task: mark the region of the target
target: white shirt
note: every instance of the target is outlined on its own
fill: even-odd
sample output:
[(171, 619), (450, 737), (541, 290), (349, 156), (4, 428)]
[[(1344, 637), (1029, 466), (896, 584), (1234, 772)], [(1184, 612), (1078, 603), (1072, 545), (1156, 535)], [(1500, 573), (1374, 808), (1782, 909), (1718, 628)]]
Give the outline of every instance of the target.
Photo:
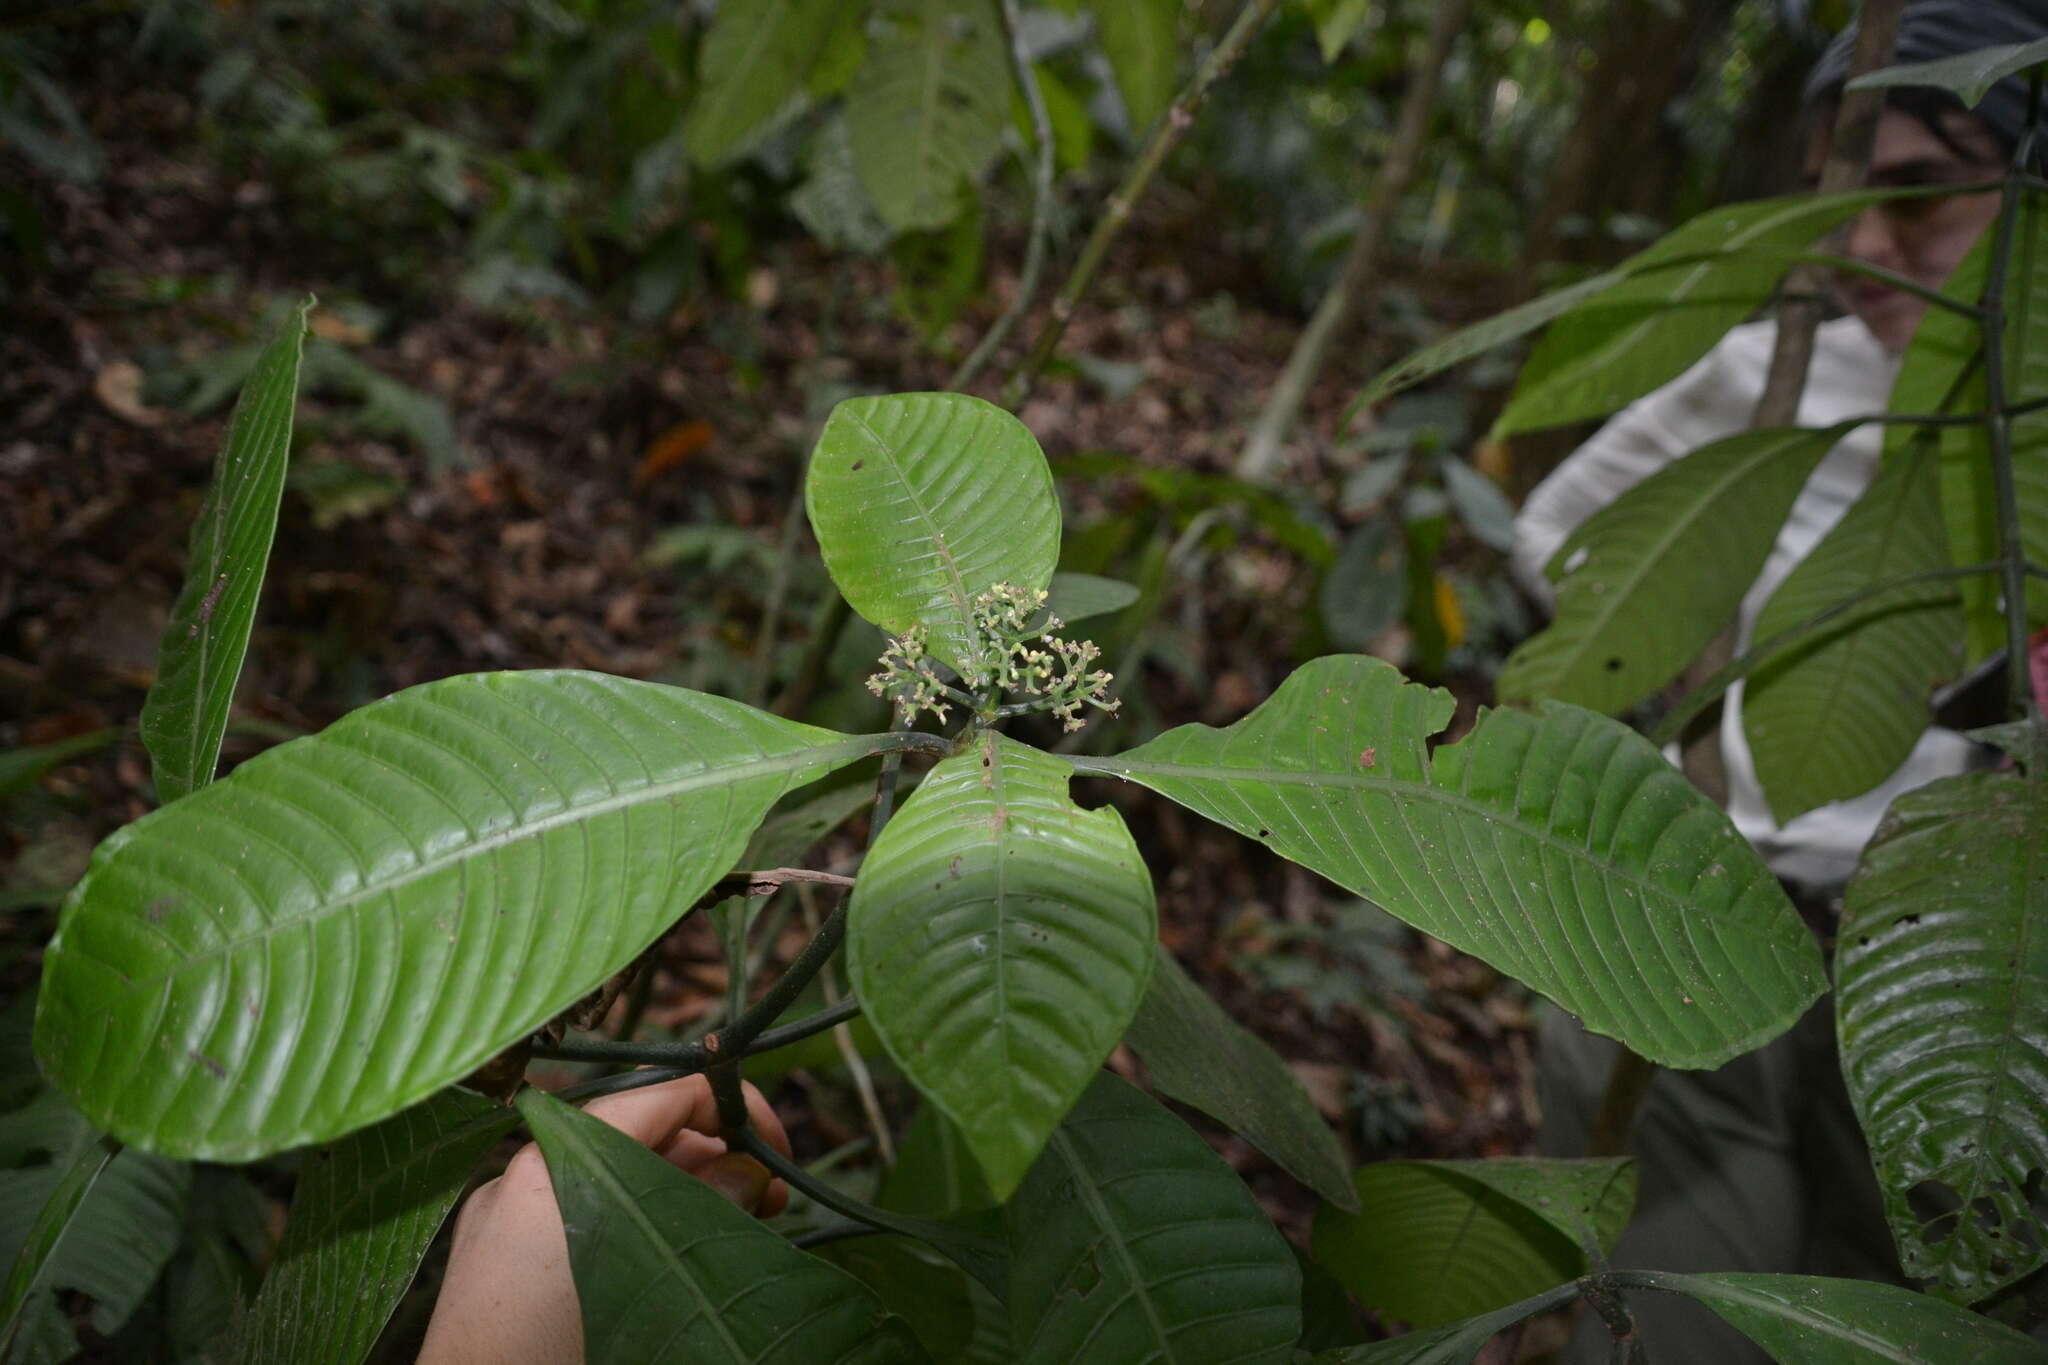
[[(1734, 328), (1709, 354), (1672, 382), (1632, 404), (1565, 460), (1528, 498), (1516, 522), (1512, 568), (1519, 582), (1546, 605), (1555, 597), (1542, 569), (1575, 527), (1644, 478), (1694, 449), (1747, 428), (1763, 387), (1775, 337), (1775, 323), (1763, 321)], [(1780, 877), (1820, 887), (1845, 881), (1891, 800), (1906, 790), (1970, 769), (1975, 746), (1953, 731), (1930, 727), (1907, 759), (1884, 783), (1863, 795), (1812, 810), (1779, 827), (1766, 804), (1741, 724), (1742, 683), (1727, 692), (1721, 724), (1731, 819)], [(1821, 462), (1795, 502), (1758, 578), (1740, 603), (1737, 650), (1747, 647), (1756, 620), (1775, 590), (1862, 494), (1876, 473), (1882, 449), (1882, 427), (1869, 424), (1851, 431)], [(1797, 417), (1799, 426), (1818, 427), (1884, 411), (1900, 364), (1854, 316), (1821, 324)]]

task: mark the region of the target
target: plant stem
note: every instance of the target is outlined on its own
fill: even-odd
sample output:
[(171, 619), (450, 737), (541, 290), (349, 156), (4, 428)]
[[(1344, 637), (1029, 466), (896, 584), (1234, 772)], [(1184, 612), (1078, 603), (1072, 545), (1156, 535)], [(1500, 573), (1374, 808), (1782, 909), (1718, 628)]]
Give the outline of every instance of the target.
[(1031, 304), (1045, 260), (1054, 174), (1055, 142), (1043, 96), (1020, 38), (1020, 20), (1016, 0), (1000, 0), (999, 11), (1013, 69), (1030, 114), (1036, 154), (1032, 169), (1033, 206), (1024, 261), (1016, 295), (947, 382), (949, 391), (963, 391), (987, 364)]
[(757, 655), (754, 662), (747, 700), (756, 707), (765, 707), (773, 674), (774, 657), (793, 564), (805, 518), (803, 479), (801, 475), (788, 503), (779, 536), (776, 561), (756, 638)]
[(1156, 173), (1192, 125), (1210, 89), (1237, 63), (1280, 0), (1247, 0), (1235, 20), (1188, 85), (1174, 99), (1153, 130), (1146, 148), (1108, 201), (1077, 262), (1056, 295), (1048, 318), (1027, 357), (1012, 375), (1003, 393), (1005, 405), (1014, 411), (1028, 394), (1033, 380), (1055, 353), (1063, 333), (1111, 243), (1119, 234)]
[(1427, 52), (1404, 94), (1394, 136), (1377, 174), (1363, 218), (1341, 268), (1294, 347), (1280, 378), (1276, 381), (1232, 473), (1241, 480), (1269, 479), (1333, 342), (1341, 336), (1374, 285), (1393, 218), (1413, 176), (1450, 49), (1468, 14), (1471, 0), (1441, 0), (1436, 7)]
[[(2038, 70), (2033, 74), (2029, 121), (2020, 140), (2002, 196), (1992, 255), (1979, 308), (1986, 389), (1985, 423), (1994, 480), (2007, 643), (2008, 711), (2014, 718), (2028, 715), (2032, 701), (2029, 677), (2025, 549), (2014, 470), (2011, 411), (2007, 408), (2005, 362), (2003, 347), (2006, 316), (2005, 295), (2022, 201), (2019, 172), (2031, 158), (2042, 100), (2042, 76)], [(2035, 212), (2030, 201), (2026, 212)]]
[[(534, 1046), (532, 1055), (539, 1058), (658, 1067), (678, 1076), (706, 1070), (713, 1060), (703, 1043), (618, 1042), (593, 1040)], [(861, 1014), (858, 998), (848, 996), (831, 1005), (790, 1024), (761, 1031), (743, 1053), (747, 1056), (759, 1055), (797, 1042), (835, 1027)]]
[(1655, 1072), (1655, 1065), (1625, 1046), (1618, 1045), (1599, 1107), (1592, 1122), (1586, 1154), (1589, 1158), (1626, 1155), (1635, 1118)]

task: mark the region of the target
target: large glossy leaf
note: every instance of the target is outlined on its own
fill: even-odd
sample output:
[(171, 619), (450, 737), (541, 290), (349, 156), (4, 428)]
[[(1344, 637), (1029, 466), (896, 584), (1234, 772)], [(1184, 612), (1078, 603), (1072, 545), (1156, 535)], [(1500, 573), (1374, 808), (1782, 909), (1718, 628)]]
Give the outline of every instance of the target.
[(1014, 1190), (1054, 1128), (1121, 1037), (1139, 1003), (1151, 968), (1157, 916), (1148, 872), (1120, 816), (1111, 808), (1084, 812), (1066, 794), (1070, 774), (1063, 761), (986, 731), (965, 753), (937, 764), (887, 827), (862, 867), (850, 910), (848, 968), (866, 1014), (891, 1055), (931, 1104), (958, 1127), (1000, 1200)]
[[(1687, 222), (1626, 264), (1621, 279), (1560, 318), (1533, 350), (1511, 400), (1492, 430), (1495, 437), (1607, 415), (1680, 374), (1709, 350), (1727, 330), (1763, 305), (1786, 267), (1778, 253), (1802, 246), (1887, 195), (1885, 191), (1859, 191), (1845, 194), (1772, 199), (1717, 208)], [(1700, 258), (1675, 269), (1654, 268), (1689, 255)]]
[(302, 351), (311, 299), (294, 311), (277, 337), (262, 351), (237, 403), (209, 492), (190, 536), (186, 579), (159, 644), (156, 676), (141, 713), (141, 736), (152, 758), (154, 779), (160, 801), (173, 801), (212, 780), (249, 637), (275, 530), (288, 458)]
[(885, 221), (898, 230), (939, 228), (954, 219), (963, 192), (1000, 148), (1012, 86), (1000, 25), (991, 0), (885, 0), (864, 62), (847, 92), (847, 114), (857, 172)]
[(285, 1233), (241, 1339), (239, 1359), (250, 1365), (353, 1365), (367, 1357), (386, 1321), (412, 1282), (426, 1252), (482, 1156), (515, 1125), (513, 1112), (472, 1092), (451, 1088), (385, 1121), (304, 1156)]
[(1177, 35), (1183, 7), (1178, 0), (1089, 0), (1099, 40), (1113, 70), (1134, 136), (1141, 136), (1153, 124), (1173, 97), (1181, 48)]
[(1103, 1072), (1056, 1132), (1009, 1207), (1012, 1251), (1009, 1303), (1019, 1365), (1066, 1365), (1077, 1361), (1172, 1362), (1176, 1365), (1262, 1365), (1286, 1361), (1301, 1329), (1299, 1269), (1286, 1243), (1239, 1178), (1192, 1130), (1129, 1085)]
[(1839, 941), (1837, 1011), (1845, 1077), (1885, 1193), (1887, 1214), (1907, 1274), (1934, 1279), (1938, 1293), (1973, 1302), (2048, 1262), (2048, 1229), (2029, 1201), (2048, 1167), (2048, 777), (2040, 754), (2031, 773), (1978, 773), (1938, 781), (1897, 799), (1848, 889)]
[[(1780, 824), (1814, 807), (1860, 794), (1887, 778), (1904, 761), (1929, 723), (1929, 691), (1961, 670), (1963, 621), (1953, 583), (1925, 582), (1874, 595), (1763, 662), (1746, 683), (1741, 714), (1759, 779)], [(1803, 624), (1830, 608), (1893, 581), (1941, 569), (1949, 562), (1941, 520), (1936, 447), (1918, 442), (1885, 462), (1872, 486), (1771, 596), (1751, 633), (1758, 642)]]
[(156, 1282), (179, 1242), (191, 1180), (191, 1167), (133, 1151), (112, 1153), (79, 1113), (54, 1092), (46, 1092), (28, 1106), (0, 1118), (0, 1248), (0, 1256), (13, 1266), (8, 1283), (9, 1331), (15, 1333), (10, 1361), (31, 1365), (70, 1359), (79, 1348), (70, 1319), (57, 1297), (60, 1290), (76, 1290), (93, 1299), (92, 1328), (109, 1337), (119, 1331)]
[(1034, 437), (1015, 417), (985, 400), (958, 394), (910, 394), (845, 400), (832, 411), (814, 452), (805, 486), (810, 519), (832, 578), (855, 611), (886, 631), (899, 634), (920, 623), (931, 628), (930, 652), (964, 671), (974, 636), (970, 608), (975, 597), (1001, 581), (1034, 592), (1049, 585), (1057, 558), (1061, 519), (1048, 465)]
[(1313, 1365), (1470, 1365), (1487, 1342), (1499, 1333), (1536, 1314), (1562, 1306), (1578, 1295), (1579, 1285), (1570, 1282), (1511, 1306), (1455, 1323), (1413, 1331), (1393, 1339), (1326, 1351), (1313, 1356)]
[(686, 1360), (711, 1365), (875, 1365), (928, 1359), (904, 1322), (888, 1314), (859, 1279), (793, 1246), (703, 1183), (610, 1126), (530, 1088), (517, 1100), (544, 1154), (568, 1235), (569, 1254), (582, 1311), (586, 1357), (609, 1365)]
[(716, 167), (746, 148), (749, 138), (800, 90), (836, 29), (840, 11), (850, 0), (754, 0), (750, 3), (720, 6), (700, 49), (698, 67), (699, 90), (686, 118), (685, 146), (699, 167)]
[(937, 1361), (958, 1362), (974, 1340), (978, 1309), (985, 1303), (1002, 1312), (992, 1293), (930, 1246), (909, 1236), (890, 1234), (858, 1237), (829, 1243), (816, 1251), (820, 1258), (842, 1269), (868, 1287), (887, 1310), (901, 1318), (929, 1354)]
[[(1723, 1272), (1704, 1274), (1631, 1271), (1614, 1274), (1617, 1285), (1682, 1293), (1694, 1298), (1761, 1345), (1782, 1365), (2016, 1365), (2041, 1365), (2044, 1348), (2011, 1328), (1925, 1295), (1892, 1285), (1864, 1281), (1761, 1273)], [(1656, 1341), (1645, 1342), (1654, 1360)]]
[(1454, 703), (1448, 692), (1407, 684), (1392, 666), (1359, 656), (1330, 656), (1303, 666), (1252, 714), (1226, 729), (1183, 725), (1124, 755), (1071, 759), (1081, 770), (1134, 780), (1251, 837), (1522, 981), (1648, 1058), (1673, 1067), (1713, 1067), (1783, 1032), (1825, 988), (1817, 949), (1775, 879), (1720, 813), (1637, 734), (1592, 713), (1552, 703), (1535, 714), (1504, 710), (1483, 716), (1473, 734), (1430, 755), (1427, 741), (1450, 720)]
[(1153, 1086), (1165, 1095), (1203, 1111), (1241, 1135), (1329, 1202), (1355, 1212), (1357, 1205), (1342, 1147), (1299, 1081), (1272, 1049), (1223, 1010), (1160, 946), (1148, 989), (1124, 1039), (1145, 1063)]
[(1818, 463), (1849, 428), (1840, 426), (1821, 430), (1783, 428), (1741, 433), (1695, 450), (1639, 483), (1576, 529), (1552, 559), (1549, 571), (1559, 581), (1557, 613), (1551, 625), (1518, 648), (1504, 667), (1497, 686), (1503, 701), (1551, 696), (1612, 715), (1647, 697), (1676, 677), (1734, 616), (1748, 587), (1766, 560), (1793, 502)]
[(459, 1079), (624, 966), (734, 863), (760, 817), (787, 791), (891, 743), (887, 737), (849, 738), (685, 690), (573, 671), (470, 675), (420, 686), (353, 713), (320, 734), (269, 750), (225, 779), (114, 834), (100, 849), (67, 905), (45, 959), (36, 1030), (37, 1058), (97, 1124), (132, 1144), (168, 1154), (232, 1161), (336, 1137), (392, 1114)]
[(1428, 1327), (1499, 1309), (1586, 1272), (1585, 1241), (1611, 1249), (1633, 1207), (1636, 1183), (1632, 1160), (1585, 1160), (1502, 1159), (1493, 1161), (1404, 1161), (1370, 1164), (1354, 1176), (1360, 1213), (1319, 1210), (1313, 1234), (1313, 1255), (1365, 1306), (1417, 1327)]

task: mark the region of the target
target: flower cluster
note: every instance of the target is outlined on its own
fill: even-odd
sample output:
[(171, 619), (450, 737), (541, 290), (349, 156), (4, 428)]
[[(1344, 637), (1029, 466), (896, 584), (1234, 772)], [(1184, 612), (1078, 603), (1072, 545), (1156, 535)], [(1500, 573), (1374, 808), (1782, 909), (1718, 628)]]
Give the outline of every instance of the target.
[[(1101, 653), (1091, 641), (1065, 641), (1056, 635), (1064, 624), (1046, 609), (1047, 595), (999, 582), (969, 604), (974, 632), (973, 654), (963, 661), (963, 681), (982, 695), (971, 698), (945, 685), (925, 651), (929, 632), (921, 625), (892, 640), (880, 660), (882, 671), (867, 679), (870, 692), (893, 701), (904, 721), (927, 709), (942, 721), (947, 717), (947, 699), (970, 706), (981, 720), (1045, 710), (1059, 717), (1068, 732), (1082, 728), (1084, 706), (1114, 714), (1121, 704), (1107, 695), (1112, 674), (1091, 667)], [(1021, 698), (1005, 705), (1007, 695)]]

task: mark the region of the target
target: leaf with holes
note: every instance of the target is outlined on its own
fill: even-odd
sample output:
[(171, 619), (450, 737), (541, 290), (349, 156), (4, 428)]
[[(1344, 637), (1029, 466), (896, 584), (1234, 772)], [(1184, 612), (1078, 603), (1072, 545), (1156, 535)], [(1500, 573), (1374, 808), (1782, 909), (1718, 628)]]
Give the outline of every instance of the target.
[(1342, 1147), (1297, 1078), (1272, 1049), (1223, 1010), (1160, 945), (1149, 987), (1124, 1039), (1146, 1064), (1153, 1086), (1167, 1096), (1205, 1112), (1240, 1135), (1329, 1202), (1355, 1212), (1356, 1206)]
[(1497, 688), (1503, 701), (1550, 697), (1614, 715), (1653, 693), (1676, 677), (1735, 615), (1744, 594), (1763, 566), (1793, 502), (1818, 463), (1849, 429), (1847, 424), (1822, 430), (1787, 428), (1741, 433), (1695, 450), (1636, 485), (1573, 531), (1547, 569), (1559, 582), (1557, 614), (1550, 626), (1517, 648), (1502, 670)]
[(699, 90), (686, 118), (685, 145), (698, 167), (716, 168), (746, 149), (750, 137), (800, 91), (833, 35), (846, 0), (753, 0), (750, 4), (720, 6), (700, 49), (698, 67)]
[(1849, 885), (1839, 940), (1836, 1010), (1844, 1074), (1885, 1193), (1887, 1215), (1908, 1276), (1933, 1278), (1938, 1293), (1973, 1303), (2048, 1262), (2048, 1230), (2034, 1205), (2048, 1168), (2048, 840), (2048, 745), (2035, 748), (2030, 773), (1974, 773), (1934, 782), (1897, 799)]
[(35, 1036), (37, 1059), (95, 1123), (134, 1145), (165, 1154), (234, 1161), (336, 1137), (397, 1112), (461, 1078), (621, 969), (731, 867), (764, 814), (785, 792), (894, 743), (887, 735), (853, 739), (686, 690), (586, 673), (537, 671), (463, 676), (410, 689), (249, 761), (226, 778), (119, 831), (102, 845), (65, 907), (45, 959)]
[(886, 223), (899, 231), (938, 228), (952, 221), (959, 209), (963, 192), (1001, 148), (1012, 85), (1000, 24), (991, 0), (886, 0), (880, 7), (866, 58), (848, 90), (846, 107), (857, 172)]
[(1585, 1243), (1610, 1251), (1632, 1211), (1637, 1179), (1631, 1159), (1578, 1160), (1387, 1161), (1366, 1166), (1353, 1177), (1360, 1212), (1348, 1215), (1327, 1207), (1317, 1213), (1312, 1253), (1364, 1306), (1423, 1328), (1497, 1310), (1583, 1274), (1589, 1269)]
[(1149, 874), (1121, 818), (1112, 808), (1084, 811), (1067, 796), (1069, 772), (1062, 760), (986, 731), (969, 750), (934, 767), (875, 843), (852, 894), (849, 929), (849, 974), (878, 1036), (925, 1098), (959, 1128), (998, 1199), (1008, 1198), (1059, 1121), (1121, 1037), (1139, 1004), (1152, 966), (1157, 917)]
[(1649, 1289), (1691, 1296), (1754, 1340), (1783, 1365), (1900, 1365), (1904, 1362), (1938, 1362), (1942, 1365), (2041, 1365), (2042, 1346), (2009, 1327), (1925, 1295), (1890, 1284), (1795, 1275), (1733, 1272), (1694, 1274), (1660, 1271), (1621, 1271), (1613, 1275), (1617, 1287)]
[(413, 1281), (424, 1256), (481, 1158), (515, 1125), (513, 1111), (473, 1093), (452, 1087), (397, 1115), (304, 1157), (285, 1232), (241, 1336), (239, 1359), (252, 1365), (289, 1359), (302, 1365), (352, 1365), (367, 1358), (387, 1320)]
[(1512, 398), (1493, 428), (1494, 438), (1609, 414), (1679, 375), (1766, 301), (1785, 269), (1784, 250), (1800, 248), (1872, 204), (1900, 196), (1900, 190), (1864, 190), (1839, 195), (1780, 198), (1720, 207), (1688, 221), (1619, 268), (1622, 278), (1565, 313), (1537, 344), (1522, 372)]
[[(1910, 754), (1929, 723), (1930, 689), (1960, 672), (1963, 622), (1953, 582), (1925, 581), (1872, 595), (1760, 663), (1743, 687), (1742, 721), (1763, 790), (1780, 825), (1820, 805), (1862, 794), (1889, 777)], [(1762, 642), (1888, 583), (1946, 568), (1949, 559), (1941, 522), (1936, 448), (1921, 441), (1884, 463), (1870, 488), (1774, 592), (1751, 633)]]
[(1009, 1306), (1019, 1365), (1065, 1365), (1077, 1361), (1173, 1361), (1181, 1365), (1284, 1365), (1301, 1330), (1300, 1271), (1287, 1244), (1238, 1176), (1191, 1129), (1127, 1083), (1101, 1072), (1046, 1146), (1008, 1208), (1012, 1251)]
[(1825, 988), (1818, 950), (1776, 880), (1731, 824), (1640, 736), (1594, 713), (1553, 703), (1534, 714), (1503, 710), (1484, 715), (1470, 736), (1429, 753), (1428, 742), (1451, 719), (1454, 703), (1449, 693), (1407, 683), (1392, 666), (1363, 656), (1330, 656), (1304, 665), (1252, 713), (1227, 729), (1183, 725), (1124, 755), (1069, 759), (1079, 770), (1135, 781), (1261, 842), (1412, 924), (1496, 966), (1651, 1060), (1677, 1067), (1714, 1067), (1782, 1033)]
[(310, 298), (295, 310), (277, 337), (261, 353), (236, 405), (211, 487), (190, 536), (186, 580), (163, 632), (154, 679), (139, 722), (160, 801), (170, 802), (212, 781), (275, 532), (289, 452)]
[(609, 1363), (689, 1361), (715, 1365), (878, 1365), (929, 1360), (904, 1322), (886, 1312), (869, 1289), (846, 1272), (798, 1249), (712, 1189), (616, 1129), (537, 1090), (526, 1089), (517, 1100), (542, 1150), (568, 1233), (569, 1259), (580, 1299), (587, 1357)]
[(975, 597), (1001, 581), (1034, 592), (1049, 587), (1057, 559), (1061, 517), (1048, 466), (1034, 436), (1015, 417), (985, 400), (957, 394), (912, 394), (845, 400), (834, 409), (818, 441), (806, 480), (806, 500), (812, 525), (832, 578), (857, 614), (896, 635), (922, 623), (931, 629), (930, 652), (958, 670), (967, 662), (975, 639), (970, 608)]

